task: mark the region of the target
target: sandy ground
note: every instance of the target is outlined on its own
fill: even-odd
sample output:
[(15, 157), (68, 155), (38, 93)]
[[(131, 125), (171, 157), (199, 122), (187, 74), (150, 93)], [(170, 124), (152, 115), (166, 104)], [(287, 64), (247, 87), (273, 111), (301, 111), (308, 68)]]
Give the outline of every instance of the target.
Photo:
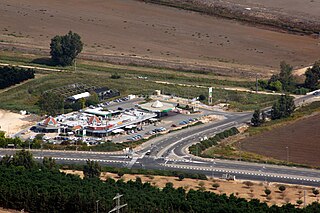
[(32, 120), (30, 119), (31, 117), (27, 115), (23, 115), (4, 110), (0, 110), (0, 131), (5, 131), (6, 133), (6, 135), (11, 135), (16, 133), (33, 124)]
[(320, 52), (318, 40), (305, 36), (301, 36), (276, 32), (244, 25), (234, 21), (220, 19), (192, 12), (130, 0), (111, 0), (107, 1), (93, 0), (71, 0), (67, 1), (59, 0), (2, 0), (0, 4), (0, 44), (7, 43), (14, 45), (23, 45), (40, 49), (48, 49), (51, 38), (57, 34), (64, 34), (71, 29), (81, 35), (85, 44), (84, 53), (102, 56), (113, 55), (119, 56), (163, 60), (200, 65), (198, 64), (213, 65), (220, 63), (226, 63), (246, 65), (250, 65), (248, 69), (254, 70), (258, 68), (266, 70), (278, 70), (280, 61), (284, 60), (298, 68), (310, 65), (317, 59)]
[[(257, 198), (262, 202), (266, 202), (270, 205), (276, 204), (281, 205), (291, 202), (292, 204), (296, 204), (296, 201), (300, 199), (303, 200), (304, 189), (306, 192), (306, 203), (309, 204), (318, 199), (312, 194), (312, 188), (308, 187), (292, 185), (286, 185), (286, 190), (282, 193), (278, 190), (280, 184), (273, 183), (251, 182), (254, 185), (250, 187), (245, 186), (244, 181), (227, 181), (219, 179), (211, 179), (207, 181), (196, 180), (192, 179), (185, 179), (180, 181), (175, 177), (155, 176), (133, 175), (129, 175), (127, 174), (122, 177), (125, 181), (134, 180), (138, 177), (142, 178), (142, 182), (149, 182), (153, 185), (162, 188), (164, 187), (167, 182), (172, 182), (176, 188), (181, 187), (187, 190), (192, 189), (199, 190), (199, 183), (202, 182), (204, 183), (205, 190), (214, 192), (220, 194), (225, 194), (229, 195), (233, 193), (235, 195), (242, 198), (251, 199)], [(101, 179), (105, 180), (107, 178), (119, 179), (116, 174), (108, 173), (102, 173)], [(83, 178), (83, 171), (65, 170), (62, 172), (74, 174), (78, 175)], [(264, 190), (267, 188), (272, 191), (269, 200), (265, 195)], [(214, 190), (212, 186), (213, 183), (217, 183), (221, 186), (215, 190)]]
[[(24, 211), (19, 211), (10, 209), (6, 209), (0, 208), (0, 213), (15, 213), (22, 212)], [(24, 212), (26, 212), (25, 210)]]

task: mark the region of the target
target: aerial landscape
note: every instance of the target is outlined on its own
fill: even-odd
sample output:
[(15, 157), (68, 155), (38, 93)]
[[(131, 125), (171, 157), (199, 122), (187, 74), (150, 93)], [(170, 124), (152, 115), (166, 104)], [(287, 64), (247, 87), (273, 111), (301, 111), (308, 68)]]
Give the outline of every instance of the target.
[(319, 196), (320, 176), (320, 49), (320, 0), (121, 0), (68, 0), (1, 0), (0, 8), (0, 212), (218, 212), (320, 212)]

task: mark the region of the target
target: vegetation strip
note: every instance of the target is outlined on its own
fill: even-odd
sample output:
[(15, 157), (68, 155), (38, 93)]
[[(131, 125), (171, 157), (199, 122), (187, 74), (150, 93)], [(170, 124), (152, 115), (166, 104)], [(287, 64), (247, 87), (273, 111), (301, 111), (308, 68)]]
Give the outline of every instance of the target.
[[(45, 158), (42, 164), (37, 164), (33, 159), (32, 154), (26, 151), (17, 152), (13, 157), (5, 156), (0, 162), (1, 175), (0, 176), (0, 204), (2, 207), (21, 210), (22, 209), (28, 212), (109, 212), (113, 207), (113, 197), (118, 193), (123, 194), (123, 202), (127, 203), (126, 212), (223, 212), (280, 212), (284, 211), (293, 213), (298, 212), (318, 212), (320, 209), (319, 203), (313, 203), (302, 209), (296, 208), (291, 204), (287, 204), (280, 207), (274, 205), (270, 207), (256, 199), (249, 201), (234, 196), (218, 195), (211, 192), (204, 192), (204, 185), (199, 183), (200, 187), (197, 191), (191, 189), (187, 191), (181, 187), (177, 189), (173, 188), (173, 184), (169, 182), (165, 187), (161, 189), (153, 186), (149, 183), (143, 183), (139, 177), (134, 181), (130, 180), (125, 183), (121, 178), (117, 181), (109, 177), (105, 182), (97, 178), (100, 174), (99, 166), (96, 162), (88, 161), (84, 169), (85, 178), (82, 179), (78, 176), (63, 173), (58, 170), (54, 160), (49, 158)], [(271, 191), (265, 191), (266, 196), (270, 195)], [(219, 187), (216, 183), (213, 187)]]

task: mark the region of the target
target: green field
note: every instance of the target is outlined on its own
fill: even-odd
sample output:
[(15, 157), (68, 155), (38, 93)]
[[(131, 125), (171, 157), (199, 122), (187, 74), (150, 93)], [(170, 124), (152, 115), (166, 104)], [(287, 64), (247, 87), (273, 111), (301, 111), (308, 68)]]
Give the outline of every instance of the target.
[[(254, 84), (253, 82), (239, 81), (235, 81), (231, 79), (223, 79), (210, 73), (201, 73), (149, 68), (144, 67), (112, 65), (107, 63), (79, 60), (77, 63), (77, 71), (72, 67), (63, 68), (63, 72), (47, 71), (37, 71), (35, 79), (29, 81), (16, 86), (5, 91), (0, 91), (0, 95), (1, 99), (0, 108), (12, 110), (19, 110), (23, 109), (32, 112), (39, 113), (39, 109), (36, 104), (41, 93), (47, 90), (75, 83), (84, 83), (97, 86), (105, 86), (110, 88), (119, 90), (122, 95), (135, 94), (140, 95), (150, 95), (157, 89), (161, 89), (164, 93), (187, 98), (193, 98), (202, 94), (207, 96), (207, 89), (199, 87), (193, 86), (188, 87), (176, 85), (168, 85), (156, 83), (153, 81), (166, 81), (172, 83), (182, 83), (190, 85), (198, 85), (219, 87), (230, 86), (244, 87), (248, 88)], [(229, 91), (217, 88), (214, 92), (214, 102), (228, 102), (233, 109), (240, 110), (251, 110), (260, 107), (271, 106), (278, 96), (255, 94), (244, 92)], [(0, 63), (19, 64), (49, 68), (60, 69), (62, 67), (52, 67), (45, 65), (39, 65), (32, 62), (36, 57), (25, 57), (20, 54), (9, 54), (0, 52)], [(113, 73), (122, 77), (119, 79), (111, 79)], [(138, 78), (139, 76), (148, 77), (147, 80)]]

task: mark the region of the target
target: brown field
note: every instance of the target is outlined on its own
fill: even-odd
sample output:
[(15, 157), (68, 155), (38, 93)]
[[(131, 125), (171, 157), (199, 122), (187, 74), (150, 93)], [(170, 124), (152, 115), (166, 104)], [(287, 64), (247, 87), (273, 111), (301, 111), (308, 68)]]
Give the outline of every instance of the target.
[(230, 0), (227, 2), (236, 3), (244, 6), (251, 7), (268, 8), (292, 15), (296, 15), (320, 18), (319, 10), (320, 4), (320, 0), (280, 0), (282, 1), (276, 0)]
[(16, 46), (20, 48), (42, 50), (48, 51), (50, 40), (55, 34), (64, 34), (71, 29), (81, 35), (85, 44), (83, 56), (94, 58), (103, 59), (113, 56), (119, 57), (125, 60), (155, 60), (194, 66), (203, 66), (225, 68), (250, 72), (260, 72), (265, 75), (277, 70), (281, 60), (285, 60), (298, 68), (306, 66), (317, 60), (320, 52), (317, 40), (310, 37), (277, 32), (245, 25), (234, 21), (221, 19), (188, 11), (130, 0), (125, 1), (115, 0), (102, 1), (98, 0), (71, 0), (67, 1), (57, 0), (2, 0), (0, 4), (0, 47), (5, 48)]
[(259, 154), (281, 160), (286, 161), (287, 159), (287, 148), (288, 146), (289, 157), (289, 161), (291, 162), (313, 166), (320, 167), (320, 157), (319, 153), (320, 147), (320, 114), (318, 114), (295, 122), (282, 127), (273, 129), (273, 130), (254, 136), (245, 139), (241, 142), (243, 150)]

